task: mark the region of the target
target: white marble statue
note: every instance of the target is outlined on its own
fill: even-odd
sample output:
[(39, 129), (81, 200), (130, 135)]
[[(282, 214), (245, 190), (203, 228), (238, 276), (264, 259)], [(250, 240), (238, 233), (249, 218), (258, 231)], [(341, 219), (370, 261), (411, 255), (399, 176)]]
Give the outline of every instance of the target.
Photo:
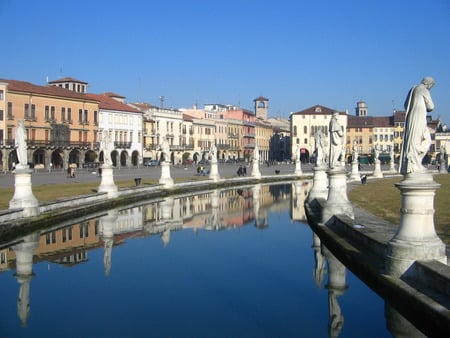
[(16, 168), (27, 168), (28, 166), (27, 149), (27, 134), (26, 130), (24, 126), (24, 121), (21, 119), (18, 120), (18, 125), (16, 129), (15, 140), (15, 146), (17, 157), (19, 163), (16, 166)]
[(379, 145), (375, 145), (374, 148), (374, 161), (375, 163), (381, 161), (379, 160), (380, 152), (379, 147), (380, 147)]
[(211, 148), (210, 149), (209, 154), (211, 158), (212, 162), (213, 161), (217, 160), (217, 149), (215, 144), (212, 144)]
[(435, 82), (433, 78), (429, 77), (425, 77), (420, 84), (416, 85), (409, 91), (405, 103), (405, 124), (402, 147), (399, 165), (399, 172), (404, 175), (412, 173), (422, 173), (427, 169), (421, 164), (428, 151), (431, 144), (431, 137), (427, 125), (427, 113), (434, 109), (434, 105), (429, 90), (434, 86)]
[(162, 143), (161, 143), (160, 147), (163, 157), (162, 161), (163, 160), (165, 162), (169, 162), (170, 160), (170, 147), (168, 142), (167, 137), (163, 137), (162, 139)]
[(315, 140), (316, 166), (320, 166), (326, 163), (327, 143), (326, 139), (324, 134), (320, 130), (316, 132), (314, 136)]
[(342, 139), (344, 135), (344, 131), (338, 120), (339, 112), (334, 112), (331, 119), (329, 126), (330, 138), (330, 144), (329, 167), (334, 168), (340, 164), (339, 159), (341, 155), (342, 149)]
[(105, 130), (103, 131), (102, 140), (103, 160), (104, 164), (106, 165), (110, 165), (112, 164), (111, 153), (111, 144), (109, 130)]
[(253, 154), (253, 158), (255, 161), (259, 161), (260, 159), (259, 149), (257, 145), (256, 144), (254, 150)]

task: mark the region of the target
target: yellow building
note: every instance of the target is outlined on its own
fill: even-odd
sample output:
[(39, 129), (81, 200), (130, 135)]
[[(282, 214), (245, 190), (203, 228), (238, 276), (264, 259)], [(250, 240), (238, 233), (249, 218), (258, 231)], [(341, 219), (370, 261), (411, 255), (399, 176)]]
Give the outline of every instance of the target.
[[(329, 145), (329, 126), (332, 115), (336, 110), (334, 110), (324, 106), (316, 105), (301, 111), (297, 112), (291, 114), (291, 133), (292, 137), (291, 150), (292, 157), (294, 157), (298, 147), (300, 148), (301, 156), (301, 161), (309, 161), (309, 157), (313, 155), (315, 148), (314, 136), (319, 132), (326, 136)], [(347, 114), (344, 112), (339, 112), (338, 122), (346, 131), (347, 123)]]

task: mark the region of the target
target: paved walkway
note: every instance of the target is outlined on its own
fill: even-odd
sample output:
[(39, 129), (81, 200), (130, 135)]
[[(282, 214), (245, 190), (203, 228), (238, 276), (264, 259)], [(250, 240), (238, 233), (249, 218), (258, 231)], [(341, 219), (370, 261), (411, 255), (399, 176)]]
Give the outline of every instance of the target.
[[(50, 171), (42, 169), (36, 170), (32, 175), (32, 185), (42, 185), (61, 184), (71, 182), (93, 182), (98, 181), (100, 184), (100, 180), (95, 169), (77, 169), (75, 178), (69, 178), (65, 170), (56, 170)], [(161, 167), (135, 167), (131, 168), (118, 168), (114, 169), (114, 181), (131, 180), (135, 178), (150, 179), (159, 179), (161, 176)], [(276, 164), (268, 167), (267, 165), (260, 165), (260, 171), (262, 176), (275, 175), (275, 170), (279, 170), (281, 174), (293, 174), (295, 171), (295, 164)], [(193, 176), (197, 175), (196, 166), (190, 166), (186, 167), (180, 166), (171, 166), (171, 174), (172, 178), (179, 178)], [(219, 164), (219, 175), (223, 178), (237, 177), (237, 171), (240, 164)], [(0, 187), (10, 187), (14, 185), (14, 176), (12, 172), (0, 173)], [(301, 169), (306, 173), (312, 173), (313, 164), (304, 164)], [(252, 166), (247, 164), (247, 176), (251, 175)]]

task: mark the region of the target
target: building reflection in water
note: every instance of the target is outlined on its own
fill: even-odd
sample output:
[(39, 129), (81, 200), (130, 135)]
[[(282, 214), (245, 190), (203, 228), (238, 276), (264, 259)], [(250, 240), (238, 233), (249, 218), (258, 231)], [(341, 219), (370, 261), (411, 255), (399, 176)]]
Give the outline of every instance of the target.
[[(201, 229), (208, 231), (218, 231), (251, 225), (262, 230), (269, 228), (268, 212), (285, 212), (288, 208), (291, 221), (306, 221), (304, 205), (311, 187), (311, 181), (297, 181), (291, 184), (279, 185), (257, 184), (237, 189), (214, 190), (198, 194), (186, 194), (175, 197), (169, 197), (150, 203), (135, 204), (131, 207), (113, 209), (96, 218), (90, 218), (74, 224), (34, 233), (14, 241), (9, 245), (4, 243), (0, 252), (0, 272), (16, 268), (15, 276), (20, 286), (17, 304), (18, 316), (23, 326), (26, 326), (30, 311), (30, 282), (33, 277), (33, 263), (48, 261), (68, 267), (87, 262), (89, 250), (103, 249), (104, 276), (109, 276), (113, 270), (112, 256), (114, 247), (134, 238), (153, 236), (159, 236), (165, 249), (170, 244), (171, 232), (185, 230), (197, 232)], [(331, 252), (324, 247), (317, 235), (313, 234), (313, 250), (315, 266), (313, 272), (314, 281), (318, 288), (322, 289), (324, 277), (328, 270), (328, 281), (326, 288), (328, 292), (329, 314), (328, 332), (330, 337), (338, 337), (344, 324), (344, 317), (337, 299), (343, 296), (347, 288), (345, 266), (338, 261)], [(389, 310), (386, 316), (387, 321), (400, 316), (393, 310)], [(396, 325), (392, 321), (390, 326), (400, 330)], [(409, 333), (413, 330), (408, 326)]]

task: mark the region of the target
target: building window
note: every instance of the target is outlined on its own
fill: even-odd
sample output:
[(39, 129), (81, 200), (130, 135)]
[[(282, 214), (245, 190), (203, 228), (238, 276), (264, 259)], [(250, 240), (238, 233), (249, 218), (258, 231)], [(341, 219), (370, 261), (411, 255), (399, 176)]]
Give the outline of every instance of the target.
[(7, 116), (9, 120), (13, 120), (14, 119), (13, 112), (13, 104), (12, 102), (8, 102), (7, 109)]
[(304, 134), (307, 134), (307, 126), (304, 126), (303, 131)]
[(45, 121), (47, 122), (49, 121), (50, 109), (50, 108), (47, 104), (45, 107)]
[(24, 106), (24, 117), (25, 119), (29, 119), (30, 111), (30, 107), (28, 103), (25, 103)]

